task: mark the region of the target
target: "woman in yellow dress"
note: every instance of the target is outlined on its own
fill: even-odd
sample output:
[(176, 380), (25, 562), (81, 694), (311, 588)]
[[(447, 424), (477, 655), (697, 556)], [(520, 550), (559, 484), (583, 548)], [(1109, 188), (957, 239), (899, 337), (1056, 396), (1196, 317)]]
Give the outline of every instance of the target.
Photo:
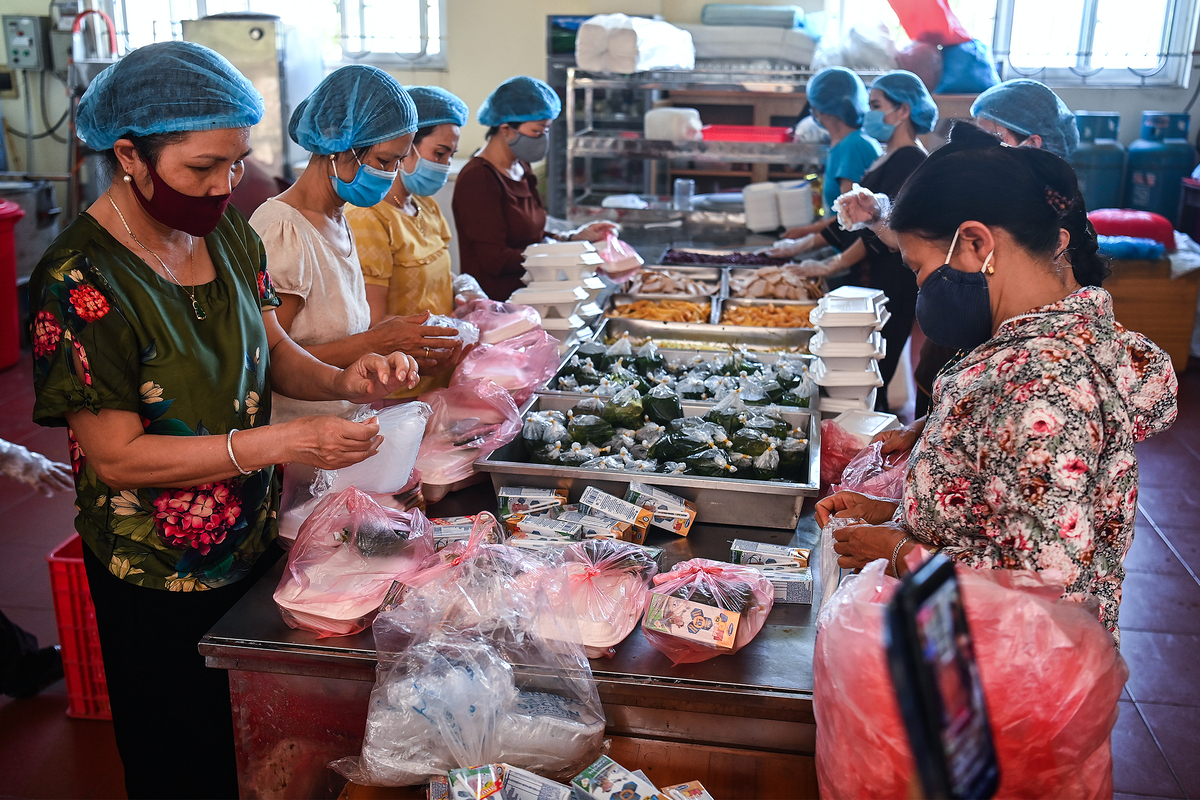
[[(348, 207), (346, 215), (356, 240), (373, 325), (391, 316), (408, 317), (410, 322), (421, 323), (431, 314), (448, 316), (455, 308), (455, 298), (487, 297), (471, 276), (452, 276), (449, 225), (432, 196), (446, 184), (451, 160), (458, 148), (461, 126), (468, 120), (469, 109), (461, 99), (441, 87), (405, 87), (417, 107), (418, 127), (410, 154), (401, 161), (398, 176), (383, 201), (369, 208)], [(444, 370), (426, 375), (414, 389), (401, 391), (392, 397), (409, 397), (447, 385), (458, 359), (452, 357)]]

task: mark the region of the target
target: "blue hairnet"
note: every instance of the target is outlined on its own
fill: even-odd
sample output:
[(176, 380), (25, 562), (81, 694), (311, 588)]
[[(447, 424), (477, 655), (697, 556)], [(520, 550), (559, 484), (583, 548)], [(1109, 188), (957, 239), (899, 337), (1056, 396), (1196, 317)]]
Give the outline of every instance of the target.
[(459, 97), (441, 87), (433, 86), (406, 86), (405, 90), (414, 102), (418, 118), (418, 128), (432, 127), (443, 124), (462, 126), (466, 124), (469, 118), (469, 108)]
[(972, 104), (971, 113), (973, 117), (988, 119), (1022, 136), (1040, 135), (1043, 148), (1064, 158), (1069, 158), (1078, 145), (1079, 137), (1074, 115), (1065, 104), (1049, 87), (1037, 81), (1028, 79), (1016, 79), (997, 84), (980, 94)]
[(937, 107), (921, 79), (913, 73), (905, 70), (895, 70), (877, 78), (870, 88), (881, 90), (894, 104), (908, 104), (910, 108), (910, 117), (918, 134), (932, 131), (938, 119)]
[(99, 151), (111, 149), (125, 135), (143, 136), (162, 133), (248, 127), (258, 123), (264, 114), (264, 99), (250, 82), (223, 56), (199, 44), (181, 41), (168, 41), (140, 47), (100, 73), (89, 85), (78, 105), (76, 125), (78, 136), (91, 148)]
[(492, 127), (508, 123), (516, 123), (557, 118), (562, 108), (561, 102), (554, 90), (545, 82), (532, 77), (517, 76), (501, 84), (487, 97), (477, 112), (478, 121), (485, 126)]
[(397, 81), (381, 69), (365, 65), (350, 65), (338, 69), (323, 79), (308, 97), (297, 106), (291, 117), (288, 128), (289, 136), (310, 153), (321, 155), (345, 152), (354, 148), (363, 148), (415, 132), (417, 125), (417, 112), (413, 101)]
[(867, 89), (857, 74), (845, 67), (835, 66), (823, 69), (810, 79), (806, 89), (808, 101), (812, 108), (821, 113), (836, 116), (849, 126), (857, 128), (861, 126), (863, 118), (869, 106)]

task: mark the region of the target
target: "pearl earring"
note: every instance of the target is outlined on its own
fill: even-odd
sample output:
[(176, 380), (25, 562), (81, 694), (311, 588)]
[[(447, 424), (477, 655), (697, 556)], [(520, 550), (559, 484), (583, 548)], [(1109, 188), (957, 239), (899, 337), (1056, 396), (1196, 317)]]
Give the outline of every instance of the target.
[(124, 175), (123, 179), (127, 184), (132, 182), (132, 178), (131, 175), (127, 174), (125, 175)]

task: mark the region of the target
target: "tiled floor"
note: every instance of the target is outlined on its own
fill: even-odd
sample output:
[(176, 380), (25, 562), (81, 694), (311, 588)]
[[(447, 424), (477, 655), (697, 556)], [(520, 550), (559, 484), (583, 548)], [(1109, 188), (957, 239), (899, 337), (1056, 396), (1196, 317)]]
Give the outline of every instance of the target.
[[(1200, 403), (1200, 368), (1181, 375), (1180, 419), (1171, 431), (1140, 446), (1141, 492), (1134, 544), (1128, 558), (1122, 611), (1123, 649), (1131, 674), (1113, 738), (1115, 791), (1119, 797), (1200, 798)], [(17, 702), (0, 697), (0, 797), (43, 798), (123, 798), (123, 779), (110, 724), (67, 719), (65, 688), (61, 682), (36, 698)], [(71, 535), (74, 511), (68, 495), (45, 499), (15, 483), (0, 480), (0, 539), (5, 544), (0, 564), (0, 609), (47, 644), (57, 640), (45, 554)], [(29, 363), (25, 360), (0, 374), (0, 437), (18, 442), (58, 460), (66, 460), (65, 436), (61, 431), (40, 429), (30, 422), (32, 399)]]

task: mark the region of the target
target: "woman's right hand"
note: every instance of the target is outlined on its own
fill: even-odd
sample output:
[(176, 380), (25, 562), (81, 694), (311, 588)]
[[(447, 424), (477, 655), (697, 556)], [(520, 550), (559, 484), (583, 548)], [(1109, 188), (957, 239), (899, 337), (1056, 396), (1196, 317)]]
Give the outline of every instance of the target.
[(362, 461), (375, 454), (383, 440), (379, 433), (379, 426), (375, 417), (358, 423), (333, 416), (311, 416), (297, 419), (278, 425), (286, 430), (286, 447), (291, 456), (288, 460), (327, 470), (340, 469)]
[(769, 256), (777, 258), (790, 258), (798, 254), (810, 251), (817, 247), (816, 234), (808, 234), (796, 239), (787, 238), (776, 241), (766, 252)]
[(818, 524), (823, 528), (828, 522), (829, 518), (834, 516), (859, 519), (871, 525), (881, 525), (891, 520), (898, 506), (897, 502), (885, 500), (850, 491), (840, 491), (817, 502), (815, 513)]
[(402, 352), (414, 358), (423, 373), (433, 373), (437, 366), (448, 360), (459, 343), (457, 328), (422, 325), (430, 316), (429, 311), (415, 315), (390, 317), (381, 321), (371, 328), (377, 339), (376, 352)]

